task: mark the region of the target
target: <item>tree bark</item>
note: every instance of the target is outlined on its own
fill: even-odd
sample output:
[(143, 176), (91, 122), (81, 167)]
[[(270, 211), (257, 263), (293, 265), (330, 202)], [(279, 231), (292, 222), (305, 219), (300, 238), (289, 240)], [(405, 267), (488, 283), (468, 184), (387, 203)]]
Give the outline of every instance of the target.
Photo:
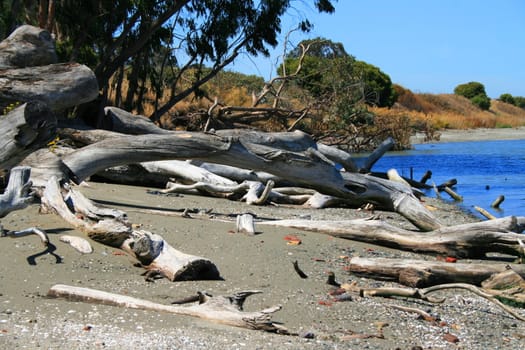
[(497, 252), (519, 256), (523, 253), (518, 241), (524, 237), (519, 233), (523, 231), (524, 217), (510, 217), (500, 219), (445, 227), (429, 232), (422, 233), (407, 230), (393, 226), (385, 222), (377, 220), (364, 219), (333, 221), (292, 220), (261, 221), (257, 224), (290, 227), (305, 230), (325, 233), (335, 237), (370, 243), (383, 246), (422, 253), (430, 253), (462, 258), (480, 258), (491, 252)]
[(14, 109), (0, 119), (0, 151), (0, 169), (9, 169), (16, 165), (28, 155), (37, 149), (45, 145), (54, 138), (56, 131), (57, 121), (55, 116), (44, 103), (36, 101), (31, 101)]
[(75, 63), (61, 63), (35, 67), (4, 69), (0, 69), (0, 101), (1, 103), (18, 102), (25, 102), (33, 100), (39, 100), (44, 102), (54, 111), (73, 107), (94, 100), (98, 94), (98, 87), (95, 76), (91, 70), (86, 66)]
[(495, 263), (490, 264), (474, 263), (451, 263), (435, 261), (400, 259), (378, 258), (365, 258), (355, 257), (350, 260), (348, 267), (348, 271), (355, 275), (384, 280), (392, 280), (405, 285), (418, 288), (448, 283), (467, 283), (479, 286), (484, 281), (494, 274), (502, 272), (510, 268), (522, 276), (525, 276), (525, 266), (521, 264)]

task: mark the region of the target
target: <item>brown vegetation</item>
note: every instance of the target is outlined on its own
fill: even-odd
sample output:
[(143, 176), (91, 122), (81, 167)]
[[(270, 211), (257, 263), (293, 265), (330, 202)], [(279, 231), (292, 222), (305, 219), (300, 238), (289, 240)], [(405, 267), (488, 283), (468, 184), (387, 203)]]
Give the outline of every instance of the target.
[(398, 101), (392, 109), (392, 111), (377, 110), (375, 114), (382, 115), (387, 115), (393, 113), (403, 113), (407, 115), (411, 121), (413, 125), (429, 124), (434, 129), (460, 129), (483, 128), (497, 128), (516, 127), (525, 125), (525, 110), (507, 103), (497, 100), (491, 100), (491, 106), (488, 111), (484, 111), (476, 107), (466, 98), (452, 94), (428, 94), (426, 93), (416, 94), (399, 86), (395, 86), (398, 93)]

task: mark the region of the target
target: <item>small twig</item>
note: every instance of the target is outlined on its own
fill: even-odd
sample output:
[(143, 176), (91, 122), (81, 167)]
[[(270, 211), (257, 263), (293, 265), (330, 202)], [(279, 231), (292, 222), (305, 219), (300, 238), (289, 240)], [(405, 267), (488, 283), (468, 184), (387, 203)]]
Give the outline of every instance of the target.
[(432, 316), (428, 313), (420, 309), (416, 308), (407, 307), (393, 304), (385, 304), (386, 306), (402, 311), (410, 313), (415, 313), (422, 317), (424, 320), (433, 322), (438, 320), (436, 318)]
[(495, 304), (518, 320), (525, 321), (525, 317), (523, 317), (515, 312), (496, 298), (489, 294), (484, 292), (483, 290), (475, 286), (470, 284), (460, 283), (452, 283), (450, 284), (443, 284), (430, 287), (420, 290), (421, 294), (426, 294), (434, 292), (439, 290), (450, 289), (465, 289)]
[(298, 265), (298, 261), (297, 260), (293, 262), (293, 265), (294, 269), (301, 278), (304, 279), (308, 278), (308, 276), (300, 269)]

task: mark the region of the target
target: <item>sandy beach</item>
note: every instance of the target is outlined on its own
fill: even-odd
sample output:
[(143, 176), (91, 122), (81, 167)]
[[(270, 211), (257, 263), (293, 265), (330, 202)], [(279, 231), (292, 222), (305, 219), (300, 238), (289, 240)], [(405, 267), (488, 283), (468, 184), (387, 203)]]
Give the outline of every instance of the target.
[[(371, 213), (341, 208), (315, 210), (298, 207), (252, 206), (223, 199), (189, 195), (171, 196), (149, 194), (146, 188), (88, 182), (90, 187), (80, 187), (81, 192), (98, 203), (127, 212), (131, 222), (142, 225), (143, 229), (159, 234), (178, 250), (211, 259), (217, 266), (224, 280), (211, 281), (170, 282), (164, 279), (146, 283), (142, 269), (133, 266), (133, 261), (115, 249), (91, 241), (94, 253), (82, 255), (58, 239), (63, 234), (85, 236), (55, 215), (39, 213), (36, 204), (2, 218), (2, 225), (9, 230), (38, 227), (46, 231), (56, 249), (52, 254), (39, 255), (44, 249), (37, 237), (3, 238), (0, 259), (0, 347), (5, 349), (337, 349), (525, 349), (525, 325), (478, 296), (457, 290), (440, 293), (447, 298), (441, 305), (405, 299), (362, 298), (356, 295), (352, 301), (329, 303), (327, 273), (332, 270), (340, 283), (355, 282), (362, 287), (397, 286), (393, 283), (352, 276), (345, 268), (351, 256), (435, 259), (435, 257), (400, 251), (298, 230), (256, 226), (258, 234), (251, 236), (235, 232), (235, 215), (249, 212), (260, 218), (310, 218), (314, 220), (368, 217)], [(275, 305), (283, 307), (271, 318), (301, 336), (286, 336), (220, 325), (196, 318), (47, 298), (48, 288), (58, 283), (97, 289), (167, 304), (204, 290), (214, 295), (227, 295), (240, 290), (259, 290), (263, 293), (247, 298), (246, 311), (258, 310)], [(478, 221), (456, 207), (433, 198), (425, 198), (425, 203), (435, 208), (434, 215), (447, 225)], [(525, 138), (525, 129), (499, 129), (493, 132), (477, 129), (478, 138), (501, 139), (500, 131), (513, 138)], [(420, 319), (417, 315), (392, 308), (391, 304), (422, 309), (438, 317), (443, 322), (433, 323)], [(384, 220), (396, 226), (413, 229), (410, 223), (396, 213), (376, 212)], [(471, 139), (473, 132), (446, 132), (440, 141), (454, 141), (463, 133), (463, 139)], [(284, 238), (292, 233), (301, 239), (301, 245), (289, 245)], [(309, 278), (301, 279), (292, 267), (295, 260)], [(179, 212), (187, 208), (194, 213), (192, 218), (182, 217)], [(382, 338), (377, 336), (379, 323), (384, 325)], [(149, 209), (165, 211), (165, 215), (153, 215)], [(459, 342), (452, 342), (447, 334), (453, 334)]]
[[(525, 139), (525, 127), (520, 127), (518, 128), (504, 128), (490, 129), (484, 128), (464, 130), (440, 130), (440, 140), (434, 142), (452, 142), (473, 141), (496, 140), (508, 140)], [(418, 133), (411, 138), (411, 144), (424, 143), (424, 133)]]

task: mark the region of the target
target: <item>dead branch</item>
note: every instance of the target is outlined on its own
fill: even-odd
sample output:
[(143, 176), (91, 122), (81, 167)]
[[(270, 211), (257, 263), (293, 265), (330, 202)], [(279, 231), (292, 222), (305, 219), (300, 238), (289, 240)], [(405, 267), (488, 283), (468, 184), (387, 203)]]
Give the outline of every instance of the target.
[(271, 321), (271, 314), (281, 309), (281, 306), (276, 306), (263, 310), (255, 312), (247, 312), (243, 311), (243, 305), (246, 298), (251, 295), (261, 293), (260, 291), (241, 291), (229, 296), (212, 297), (203, 292), (199, 292), (199, 304), (190, 306), (177, 306), (160, 304), (141, 299), (131, 297), (88, 288), (77, 287), (65, 285), (53, 285), (48, 292), (48, 296), (58, 298), (64, 298), (71, 301), (78, 301), (124, 307), (134, 309), (150, 310), (200, 318), (216, 323), (255, 330), (260, 330), (282, 334), (290, 334), (285, 328)]

